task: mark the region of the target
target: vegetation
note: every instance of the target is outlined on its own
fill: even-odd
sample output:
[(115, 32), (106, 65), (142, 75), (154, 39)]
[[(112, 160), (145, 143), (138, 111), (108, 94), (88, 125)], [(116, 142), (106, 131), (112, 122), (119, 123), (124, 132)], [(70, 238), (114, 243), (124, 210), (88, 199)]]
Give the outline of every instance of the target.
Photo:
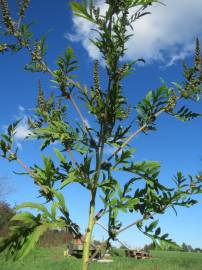
[[(103, 264), (95, 262), (92, 263), (91, 268), (93, 270), (99, 270), (103, 269), (110, 270), (151, 270), (187, 270), (192, 269), (197, 270), (201, 270), (202, 260), (202, 254), (182, 252), (178, 252), (152, 251), (153, 259), (143, 260), (136, 260), (129, 258), (117, 257), (113, 257), (114, 263)], [(25, 258), (21, 260), (16, 262), (8, 261), (6, 262), (0, 257), (1, 270), (35, 270), (39, 269), (54, 270), (77, 270), (81, 268), (81, 260), (73, 257), (64, 257), (62, 253), (63, 253), (63, 249), (61, 248), (38, 248), (33, 251), (30, 255)]]
[[(135, 114), (128, 104), (122, 88), (122, 80), (133, 72), (133, 67), (143, 59), (124, 63), (123, 58), (126, 48), (126, 44), (130, 37), (127, 33), (127, 28), (132, 27), (132, 23), (149, 14), (147, 8), (158, 1), (154, 0), (106, 0), (108, 7), (105, 14), (101, 14), (99, 7), (94, 6), (93, 1), (70, 2), (75, 16), (79, 16), (93, 23), (97, 32), (97, 38), (92, 41), (102, 54), (105, 65), (107, 84), (100, 82), (99, 69), (99, 61), (94, 61), (93, 82), (91, 86), (82, 86), (75, 77), (74, 72), (77, 68), (77, 62), (72, 48), (67, 48), (63, 55), (57, 57), (56, 67), (50, 67), (47, 62), (45, 37), (35, 38), (31, 30), (31, 24), (26, 22), (25, 13), (29, 5), (29, 0), (19, 1), (19, 12), (17, 16), (11, 16), (7, 0), (0, 0), (0, 5), (2, 17), (1, 23), (2, 33), (7, 41), (0, 44), (0, 52), (12, 51), (17, 52), (24, 49), (30, 56), (30, 62), (25, 67), (26, 71), (48, 73), (57, 89), (57, 93), (46, 98), (40, 82), (38, 86), (38, 100), (34, 116), (28, 119), (30, 130), (30, 138), (42, 141), (41, 152), (56, 141), (58, 147), (54, 149), (55, 156), (59, 159), (57, 164), (52, 157), (43, 155), (43, 167), (36, 164), (28, 166), (20, 158), (14, 143), (14, 137), (19, 121), (10, 125), (6, 134), (1, 135), (0, 144), (1, 156), (11, 162), (19, 162), (25, 170), (24, 174), (28, 174), (39, 188), (39, 192), (45, 203), (51, 204), (50, 209), (43, 204), (26, 202), (16, 207), (17, 211), (26, 208), (33, 208), (40, 212), (36, 215), (28, 211), (19, 212), (12, 218), (10, 235), (1, 242), (0, 251), (6, 252), (7, 257), (17, 260), (28, 254), (45, 231), (55, 228), (66, 228), (77, 237), (81, 237), (79, 226), (72, 221), (62, 191), (74, 182), (78, 183), (90, 193), (89, 209), (89, 218), (85, 234), (82, 269), (89, 270), (89, 248), (94, 226), (98, 218), (108, 215), (108, 238), (105, 243), (106, 249), (110, 244), (110, 240), (114, 240), (118, 234), (132, 226), (136, 226), (141, 232), (152, 239), (155, 245), (164, 248), (168, 246), (176, 247), (176, 243), (169, 238), (168, 234), (162, 234), (154, 215), (164, 213), (170, 207), (176, 212), (176, 206), (184, 206), (189, 207), (196, 203), (192, 196), (202, 192), (202, 175), (184, 176), (182, 172), (177, 172), (173, 180), (173, 186), (164, 186), (159, 181), (160, 163), (156, 161), (146, 161), (136, 162), (133, 155), (135, 150), (130, 147), (129, 143), (140, 133), (147, 134), (156, 130), (156, 119), (163, 114), (167, 114), (184, 122), (189, 121), (202, 115), (190, 110), (187, 104), (191, 101), (199, 102), (202, 91), (202, 63), (200, 52), (199, 40), (197, 38), (193, 65), (190, 67), (184, 63), (184, 81), (167, 86), (163, 81), (161, 86), (147, 94), (145, 98), (136, 105), (136, 119), (137, 127), (133, 124), (127, 125), (126, 121), (131, 113)], [(135, 213), (142, 217), (125, 228), (119, 220), (120, 211)], [(84, 116), (85, 112), (81, 112), (74, 97), (79, 98), (91, 114), (95, 121), (90, 127), (87, 123)], [(69, 115), (66, 103), (71, 102), (80, 117), (80, 123), (74, 122)], [(99, 216), (95, 216), (95, 206), (99, 198), (100, 192), (103, 206)], [(103, 153), (108, 145), (114, 147), (114, 152), (104, 161)], [(128, 178), (121, 181), (114, 176), (117, 171), (128, 172)], [(70, 265), (65, 267), (69, 269), (76, 269), (71, 260)], [(76, 161), (74, 155), (75, 151), (82, 156)], [(126, 269), (134, 261), (126, 261)], [(136, 11), (131, 16), (129, 11), (135, 7)], [(119, 262), (122, 268), (124, 263)], [(58, 266), (56, 262), (54, 268)]]
[(188, 245), (184, 243), (182, 245), (182, 250), (185, 252), (202, 252), (202, 249), (200, 248), (194, 248), (190, 245)]
[[(52, 247), (61, 246), (68, 241), (72, 239), (72, 235), (71, 235), (67, 232), (63, 230), (48, 230), (39, 238), (38, 245), (38, 246), (43, 247)], [(16, 213), (14, 208), (11, 208), (9, 204), (4, 201), (0, 201), (0, 238), (3, 237), (8, 237), (9, 229), (9, 225), (12, 218)]]
[[(202, 249), (200, 248), (194, 248), (190, 245), (188, 245), (184, 243), (182, 243), (180, 251), (185, 252), (198, 252), (196, 253), (202, 252)], [(152, 242), (151, 244), (145, 245), (144, 248), (145, 251), (156, 250), (156, 248), (154, 244)], [(176, 251), (176, 248), (172, 247), (166, 247), (168, 248), (164, 250), (171, 251)]]
[(8, 232), (8, 228), (10, 219), (14, 216), (14, 211), (6, 202), (2, 201), (0, 201), (0, 237), (7, 236)]

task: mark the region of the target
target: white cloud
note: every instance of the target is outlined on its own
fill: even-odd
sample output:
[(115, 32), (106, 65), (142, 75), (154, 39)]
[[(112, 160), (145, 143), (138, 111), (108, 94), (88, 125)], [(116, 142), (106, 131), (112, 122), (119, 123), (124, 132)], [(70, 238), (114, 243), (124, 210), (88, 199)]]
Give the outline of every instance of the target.
[[(21, 121), (20, 121), (15, 129), (15, 133), (14, 137), (15, 147), (16, 145), (19, 150), (22, 150), (23, 146), (23, 140), (27, 137), (31, 135), (32, 135), (32, 133), (29, 129), (28, 122), (28, 117), (25, 113), (25, 111), (29, 110), (33, 110), (31, 109), (25, 109), (23, 106), (19, 105), (18, 108), (18, 114), (14, 116), (15, 121), (13, 121), (13, 123), (18, 120), (21, 119)], [(8, 125), (3, 125), (2, 128), (5, 134), (6, 132), (7, 134)]]
[[(127, 44), (128, 49), (125, 57), (129, 60), (133, 60), (137, 58), (144, 57), (149, 62), (156, 60), (165, 61), (170, 65), (187, 56), (192, 52), (193, 45), (196, 37), (202, 34), (202, 0), (164, 0), (165, 5), (158, 5), (152, 6), (149, 10), (153, 13), (144, 17), (138, 21), (133, 26), (135, 31), (129, 30), (129, 33), (133, 33), (134, 35)], [(81, 41), (83, 46), (87, 51), (90, 57), (94, 59), (100, 58), (100, 54), (97, 49), (88, 39), (95, 37), (95, 32), (90, 30), (94, 27), (92, 24), (78, 17), (74, 17), (73, 22), (75, 30), (75, 35), (67, 35), (67, 37), (73, 41)], [(101, 8), (102, 12), (107, 8), (103, 1), (98, 1), (98, 4)]]
[(18, 106), (19, 113), (16, 117), (16, 119), (22, 119), (18, 125), (16, 129), (16, 132), (14, 137), (16, 141), (16, 143), (20, 150), (21, 149), (22, 149), (21, 143), (18, 141), (21, 141), (25, 139), (28, 135), (31, 135), (31, 131), (29, 129), (27, 121), (27, 115), (25, 113), (26, 109), (21, 105)]
[(185, 58), (191, 54), (193, 54), (195, 48), (195, 44), (193, 43), (191, 44), (189, 44), (186, 46), (184, 48), (181, 52), (174, 54), (172, 56), (168, 64), (166, 65), (168, 66), (172, 66), (176, 61), (185, 59)]
[[(94, 46), (90, 40), (90, 39), (94, 39), (97, 35), (96, 31), (92, 31), (92, 29), (95, 29), (95, 25), (93, 24), (89, 21), (82, 19), (84, 18), (78, 17), (73, 17), (73, 23), (75, 31), (75, 33), (73, 34), (68, 33), (64, 36), (68, 39), (73, 42), (77, 42), (80, 41), (85, 49), (86, 49), (89, 55), (92, 59), (97, 59), (101, 58), (101, 54), (96, 46)], [(98, 0), (93, 2), (97, 3), (96, 4), (96, 6), (99, 6), (102, 14), (106, 11), (107, 7), (103, 0)]]
[(74, 34), (70, 34), (68, 33), (64, 36), (68, 39), (73, 42), (81, 42), (83, 46), (87, 51), (89, 55), (92, 59), (97, 59), (101, 57), (101, 55), (99, 52), (98, 48), (92, 44), (93, 43), (89, 40), (95, 38), (96, 34), (94, 31), (91, 31), (94, 27), (91, 22), (87, 21), (86, 21), (80, 17), (73, 17), (73, 23), (75, 28), (75, 32)]
[(19, 104), (18, 109), (20, 112), (24, 112), (25, 110), (26, 109), (22, 106), (20, 105)]
[(14, 136), (16, 140), (19, 140), (17, 141), (25, 139), (29, 134), (30, 136), (30, 131), (29, 131), (27, 123), (25, 119), (23, 119), (23, 121), (17, 126), (15, 136)]

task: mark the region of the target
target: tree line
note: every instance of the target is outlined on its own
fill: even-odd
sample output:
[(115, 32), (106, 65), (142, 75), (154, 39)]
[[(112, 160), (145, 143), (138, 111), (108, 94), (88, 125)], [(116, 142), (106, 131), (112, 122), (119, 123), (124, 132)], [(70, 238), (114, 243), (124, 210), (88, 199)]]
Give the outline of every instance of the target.
[[(164, 250), (169, 251), (178, 251), (176, 250), (183, 252), (202, 252), (202, 248), (196, 247), (197, 248), (193, 248), (190, 244), (187, 244), (183, 242), (182, 245), (177, 248), (177, 249), (173, 247), (165, 247)], [(146, 251), (158, 249), (153, 243), (149, 243), (151, 244), (147, 244), (144, 246), (144, 250)]]

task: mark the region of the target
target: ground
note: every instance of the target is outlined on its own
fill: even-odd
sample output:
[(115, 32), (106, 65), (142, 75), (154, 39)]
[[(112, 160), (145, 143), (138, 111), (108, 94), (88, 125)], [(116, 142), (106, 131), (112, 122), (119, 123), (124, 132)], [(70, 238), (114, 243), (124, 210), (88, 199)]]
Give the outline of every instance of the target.
[[(90, 269), (93, 270), (146, 270), (202, 270), (202, 253), (171, 252), (156, 251), (152, 253), (154, 258), (145, 260), (136, 260), (128, 258), (120, 257), (115, 257), (113, 263), (103, 265), (95, 262), (92, 265)], [(31, 254), (24, 259), (17, 262), (13, 262), (9, 261), (5, 262), (2, 255), (0, 257), (0, 269), (3, 270), (80, 270), (81, 261), (80, 259), (65, 257), (63, 256), (63, 252), (64, 248), (60, 247), (58, 248), (38, 248), (34, 250)]]

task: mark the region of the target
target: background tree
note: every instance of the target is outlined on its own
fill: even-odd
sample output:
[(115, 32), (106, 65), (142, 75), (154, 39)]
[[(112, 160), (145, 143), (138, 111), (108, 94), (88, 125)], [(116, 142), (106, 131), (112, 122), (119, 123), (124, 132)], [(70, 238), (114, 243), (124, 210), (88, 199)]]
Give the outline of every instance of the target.
[(4, 237), (8, 235), (8, 232), (9, 222), (12, 217), (13, 215), (14, 217), (14, 211), (6, 201), (4, 200), (6, 195), (10, 193), (10, 189), (9, 189), (5, 180), (7, 179), (4, 177), (0, 177), (0, 238), (4, 236)]
[(188, 252), (193, 252), (194, 250), (191, 245), (188, 245), (184, 243), (182, 245), (182, 250)]
[(8, 231), (9, 223), (10, 219), (14, 216), (14, 211), (6, 202), (2, 201), (0, 201), (0, 238), (3, 237), (7, 236), (8, 235)]
[[(98, 36), (92, 41), (102, 54), (106, 72), (106, 81), (100, 82), (99, 72), (100, 68), (99, 61), (94, 61), (93, 82), (91, 86), (81, 85), (75, 77), (74, 72), (77, 68), (77, 62), (72, 48), (68, 48), (57, 60), (56, 67), (51, 68), (46, 61), (46, 50), (45, 37), (36, 39), (30, 29), (31, 25), (25, 21), (25, 13), (30, 1), (24, 0), (19, 2), (19, 11), (18, 16), (13, 17), (10, 13), (7, 0), (0, 0), (2, 19), (1, 23), (4, 37), (8, 41), (0, 44), (0, 52), (26, 50), (30, 56), (30, 62), (24, 68), (29, 71), (47, 73), (51, 76), (52, 81), (58, 89), (55, 95), (51, 94), (47, 99), (40, 82), (38, 86), (38, 100), (34, 116), (28, 119), (31, 133), (30, 137), (42, 141), (41, 152), (55, 142), (60, 144), (54, 151), (59, 163), (53, 161), (52, 157), (43, 155), (43, 166), (36, 165), (28, 166), (20, 159), (13, 139), (19, 121), (10, 125), (6, 134), (2, 134), (0, 142), (1, 156), (11, 162), (16, 161), (20, 163), (25, 171), (39, 188), (39, 194), (51, 205), (49, 209), (43, 204), (29, 202), (23, 203), (15, 209), (33, 208), (39, 211), (37, 215), (27, 212), (17, 213), (12, 219), (13, 225), (9, 237), (3, 240), (0, 247), (0, 251), (7, 251), (7, 256), (16, 260), (25, 256), (34, 246), (40, 237), (46, 230), (54, 228), (66, 228), (77, 237), (81, 236), (78, 225), (72, 221), (62, 191), (66, 187), (72, 183), (78, 183), (90, 193), (89, 209), (89, 218), (84, 238), (83, 261), (82, 269), (87, 270), (89, 266), (89, 250), (94, 226), (99, 218), (103, 216), (108, 216), (108, 239), (104, 244), (107, 248), (112, 240), (116, 239), (117, 235), (130, 227), (135, 226), (147, 236), (151, 238), (157, 247), (177, 246), (166, 234), (162, 234), (157, 220), (153, 220), (156, 214), (163, 214), (170, 206), (176, 213), (176, 206), (184, 206), (189, 207), (198, 202), (191, 196), (202, 192), (201, 177), (189, 175), (185, 177), (182, 172), (177, 172), (173, 180), (173, 186), (164, 186), (159, 181), (160, 163), (156, 161), (148, 161), (136, 162), (133, 155), (135, 150), (130, 147), (129, 142), (142, 132), (146, 134), (157, 129), (155, 120), (164, 113), (185, 122), (200, 116), (200, 114), (193, 112), (187, 107), (188, 101), (199, 101), (202, 90), (202, 63), (200, 52), (199, 40), (197, 38), (194, 60), (191, 67), (184, 63), (184, 80), (181, 84), (175, 83), (168, 87), (163, 81), (161, 86), (147, 94), (145, 98), (136, 105), (136, 116), (137, 130), (133, 124), (127, 125), (125, 121), (133, 111), (128, 104), (122, 88), (122, 81), (125, 77), (133, 72), (133, 68), (136, 63), (145, 60), (141, 59), (131, 62), (124, 62), (123, 58), (126, 48), (126, 44), (130, 37), (127, 33), (127, 29), (136, 21), (149, 14), (147, 8), (158, 1), (152, 0), (106, 0), (107, 8), (105, 14), (101, 14), (99, 8), (94, 5), (93, 1), (73, 2), (71, 4), (74, 15), (79, 16), (93, 23)], [(141, 217), (125, 228), (119, 220), (119, 212), (129, 212), (137, 214)], [(95, 123), (90, 128), (78, 106), (75, 97), (83, 101), (88, 110), (95, 119)], [(71, 102), (80, 117), (80, 123), (75, 122), (70, 118), (66, 102)], [(98, 216), (95, 215), (95, 206), (101, 193), (103, 207)], [(103, 153), (108, 145), (115, 147), (114, 153), (104, 160)], [(116, 179), (115, 174), (118, 171), (128, 172), (128, 179)], [(76, 161), (73, 155), (76, 150), (81, 156)], [(130, 15), (130, 10), (135, 7), (136, 11)]]

